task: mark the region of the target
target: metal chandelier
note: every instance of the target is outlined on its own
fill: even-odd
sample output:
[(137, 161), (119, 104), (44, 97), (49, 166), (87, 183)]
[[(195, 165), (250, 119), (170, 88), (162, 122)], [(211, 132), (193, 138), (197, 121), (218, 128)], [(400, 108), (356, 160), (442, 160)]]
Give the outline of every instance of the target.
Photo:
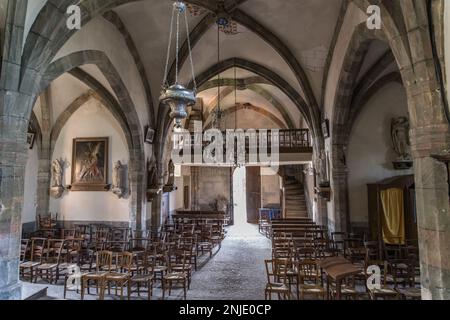
[[(162, 86), (162, 93), (160, 97), (160, 102), (162, 106), (170, 107), (171, 112), (170, 117), (175, 120), (175, 126), (179, 128), (183, 119), (187, 118), (187, 107), (194, 105), (196, 101), (197, 86), (195, 77), (189, 31), (189, 26), (187, 16), (186, 4), (181, 1), (176, 1), (173, 5), (170, 28), (169, 40), (165, 67), (164, 78)], [(179, 83), (179, 47), (180, 25), (180, 16), (184, 16), (186, 31), (191, 73), (194, 85), (193, 90), (188, 89)], [(176, 23), (176, 27), (175, 44), (176, 48), (175, 75), (175, 82), (170, 85), (168, 78), (168, 69), (171, 51), (173, 33), (174, 23)]]

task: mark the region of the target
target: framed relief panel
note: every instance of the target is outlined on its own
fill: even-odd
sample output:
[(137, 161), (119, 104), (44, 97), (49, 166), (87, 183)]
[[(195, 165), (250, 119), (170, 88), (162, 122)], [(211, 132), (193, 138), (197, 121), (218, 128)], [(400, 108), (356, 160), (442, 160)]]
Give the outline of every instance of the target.
[(108, 158), (109, 138), (77, 138), (73, 140), (72, 169), (72, 184), (71, 191), (108, 191)]

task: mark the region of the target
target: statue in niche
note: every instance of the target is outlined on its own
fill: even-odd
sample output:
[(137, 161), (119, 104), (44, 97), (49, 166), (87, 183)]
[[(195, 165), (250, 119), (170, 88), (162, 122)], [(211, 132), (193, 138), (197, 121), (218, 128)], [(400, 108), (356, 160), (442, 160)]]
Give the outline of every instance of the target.
[(393, 148), (397, 155), (397, 160), (393, 161), (394, 169), (399, 170), (405, 170), (411, 168), (413, 164), (410, 151), (410, 142), (409, 131), (410, 127), (409, 125), (409, 121), (407, 117), (399, 117), (391, 119), (391, 137), (393, 145)]
[(410, 144), (409, 135), (409, 122), (408, 118), (404, 117), (399, 117), (397, 118), (393, 118), (391, 122), (391, 135), (394, 149), (398, 156), (398, 160), (402, 161), (403, 160), (411, 160), (411, 157), (409, 149)]
[(154, 157), (151, 158), (153, 159), (147, 161), (147, 201), (151, 201), (158, 195), (161, 190), (158, 177), (158, 169), (157, 164)]
[(126, 197), (127, 190), (126, 185), (126, 166), (121, 163), (121, 161), (117, 161), (114, 166), (112, 180), (113, 178), (112, 185), (112, 192), (116, 195), (117, 195), (119, 199)]
[(156, 188), (158, 185), (158, 178), (156, 161), (152, 160), (148, 160), (147, 165), (147, 189), (149, 189)]
[(172, 159), (169, 161), (167, 174), (168, 176), (167, 182), (163, 189), (164, 192), (171, 192), (177, 190), (177, 187), (175, 187), (175, 166), (173, 161)]
[(169, 186), (173, 186), (175, 181), (174, 182), (175, 176), (175, 168), (172, 158), (169, 162), (168, 167), (168, 180), (166, 185)]
[(65, 161), (61, 159), (57, 159), (52, 162), (51, 169), (51, 181), (50, 194), (53, 198), (58, 199), (62, 197), (64, 192), (66, 188), (63, 185), (63, 179), (64, 173)]
[(318, 174), (319, 178), (319, 186), (324, 187), (328, 187), (329, 185), (328, 175), (327, 172), (328, 172), (327, 167), (327, 162), (325, 150), (321, 150), (320, 155), (317, 157), (316, 162), (316, 170)]

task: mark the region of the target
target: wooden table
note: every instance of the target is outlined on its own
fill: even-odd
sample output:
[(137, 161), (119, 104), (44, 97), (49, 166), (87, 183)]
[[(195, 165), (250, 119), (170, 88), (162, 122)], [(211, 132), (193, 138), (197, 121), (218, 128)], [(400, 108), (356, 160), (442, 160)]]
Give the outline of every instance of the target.
[(329, 300), (330, 284), (330, 279), (336, 283), (336, 299), (339, 300), (341, 299), (341, 290), (342, 280), (350, 276), (360, 274), (362, 270), (361, 267), (354, 265), (349, 261), (341, 257), (334, 257), (328, 258), (322, 260), (319, 264), (327, 277), (327, 297)]

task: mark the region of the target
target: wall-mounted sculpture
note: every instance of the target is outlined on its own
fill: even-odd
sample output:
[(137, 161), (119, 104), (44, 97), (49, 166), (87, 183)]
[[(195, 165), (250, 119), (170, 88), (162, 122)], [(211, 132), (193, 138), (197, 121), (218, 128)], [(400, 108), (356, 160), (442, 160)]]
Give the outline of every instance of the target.
[(171, 192), (177, 190), (176, 186), (175, 185), (175, 166), (173, 161), (172, 158), (169, 162), (168, 167), (168, 171), (167, 173), (168, 177), (167, 182), (163, 188), (163, 190), (166, 194), (166, 192)]
[(112, 186), (111, 190), (119, 199), (128, 197), (128, 185), (127, 170), (127, 166), (122, 164), (121, 161), (117, 161), (114, 165), (113, 171), (112, 182)]
[(329, 187), (330, 184), (329, 181), (327, 166), (327, 162), (325, 150), (321, 150), (320, 155), (317, 157), (316, 162), (316, 167), (317, 173), (319, 177), (319, 186), (322, 187)]
[(64, 160), (60, 159), (57, 159), (52, 162), (51, 172), (52, 174), (51, 181), (50, 194), (53, 198), (57, 199), (61, 198), (63, 194), (66, 189), (63, 184), (64, 170), (64, 168), (66, 164)]
[(161, 191), (161, 187), (158, 180), (158, 168), (157, 163), (154, 157), (152, 159), (147, 161), (147, 201), (152, 201)]
[(397, 170), (403, 170), (411, 168), (413, 164), (411, 156), (409, 131), (410, 127), (408, 118), (404, 117), (399, 117), (391, 119), (391, 137), (394, 151), (397, 155), (397, 159), (393, 162), (394, 168)]

